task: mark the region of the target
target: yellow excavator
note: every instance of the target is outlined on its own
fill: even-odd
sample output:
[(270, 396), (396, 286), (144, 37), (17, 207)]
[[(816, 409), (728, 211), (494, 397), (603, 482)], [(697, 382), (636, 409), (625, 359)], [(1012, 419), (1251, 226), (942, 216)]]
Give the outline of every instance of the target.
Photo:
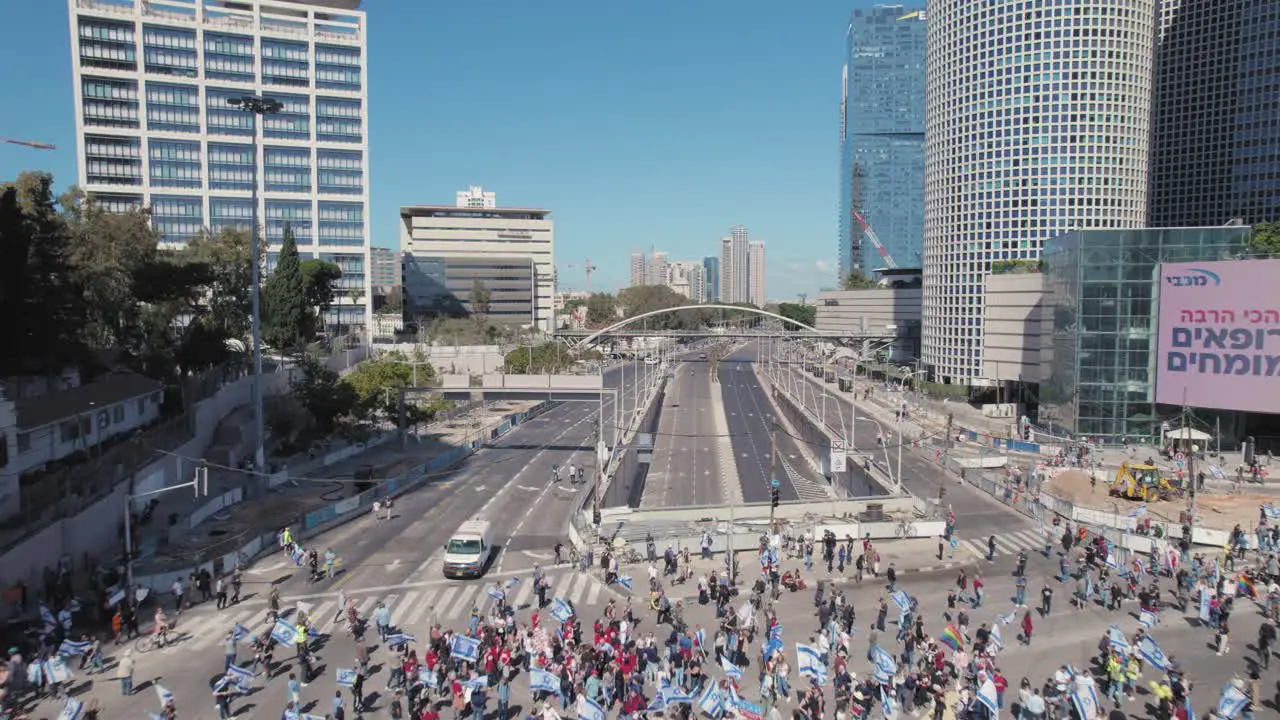
[(1162, 477), (1155, 466), (1146, 464), (1130, 464), (1126, 462), (1120, 466), (1109, 490), (1109, 495), (1146, 502), (1172, 499), (1176, 494), (1176, 490), (1168, 478)]

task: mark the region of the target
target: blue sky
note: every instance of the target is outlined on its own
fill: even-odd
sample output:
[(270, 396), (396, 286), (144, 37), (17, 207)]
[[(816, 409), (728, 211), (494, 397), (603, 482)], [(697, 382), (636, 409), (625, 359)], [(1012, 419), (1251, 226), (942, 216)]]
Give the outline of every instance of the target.
[[(769, 299), (787, 299), (834, 283), (838, 163), (839, 83), (847, 15), (861, 0), (808, 0), (799, 4), (770, 0), (665, 0), (649, 3), (590, 0), (495, 0), (487, 4), (386, 0), (364, 0), (369, 22), (370, 148), (373, 243), (397, 247), (399, 205), (452, 202), (454, 192), (478, 183), (497, 193), (499, 204), (550, 208), (556, 223), (556, 255), (563, 286), (581, 288), (583, 259), (598, 265), (592, 288), (612, 290), (625, 283), (628, 252), (655, 247), (680, 260), (714, 254), (729, 226), (742, 223), (767, 244)], [(75, 182), (76, 170), (67, 4), (62, 0), (15, 3), (0, 30), (0, 61), (9, 71), (0, 76), (0, 136), (54, 142), (59, 150), (43, 153), (0, 143), (0, 179), (34, 167), (53, 171), (61, 186)]]

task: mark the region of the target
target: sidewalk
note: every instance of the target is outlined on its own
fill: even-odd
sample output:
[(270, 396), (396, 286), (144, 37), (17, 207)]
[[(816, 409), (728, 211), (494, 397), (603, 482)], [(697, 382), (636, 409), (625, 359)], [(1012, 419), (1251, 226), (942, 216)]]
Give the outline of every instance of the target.
[(254, 481), (246, 473), (227, 470), (209, 471), (209, 496), (196, 499), (182, 492), (168, 493), (181, 497), (177, 502), (185, 507), (171, 528), (168, 516), (158, 507), (150, 527), (150, 537), (164, 540), (154, 554), (139, 559), (135, 566), (135, 577), (174, 571), (184, 571), (199, 563), (236, 551), (250, 539), (270, 529), (300, 523), (305, 514), (359, 494), (356, 480), (388, 478), (474, 440), (487, 437), (506, 415), (526, 409), (534, 403), (511, 403), (479, 408), (461, 417), (430, 425), (403, 450), (398, 438), (327, 466), (290, 478), (263, 496), (240, 501), (211, 514), (193, 527), (188, 527), (192, 512), (221, 493), (240, 488), (246, 492)]

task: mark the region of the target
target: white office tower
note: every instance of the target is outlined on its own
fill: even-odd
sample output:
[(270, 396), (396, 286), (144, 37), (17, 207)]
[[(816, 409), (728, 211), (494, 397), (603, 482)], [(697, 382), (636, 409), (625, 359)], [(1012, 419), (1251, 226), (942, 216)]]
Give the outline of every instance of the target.
[(983, 287), (994, 263), (1037, 260), (1044, 241), (1071, 229), (1140, 228), (1146, 223), (1148, 142), (1157, 0), (987, 0), (929, 0), (927, 36), (923, 336), (923, 359), (937, 380), (948, 383), (987, 385), (981, 373)]
[(496, 200), (496, 192), (486, 192), (482, 186), (471, 186), (465, 191), (460, 191), (456, 192), (456, 206), (459, 208), (482, 209), (493, 209), (497, 207)]
[(765, 304), (765, 246), (763, 241), (750, 241), (748, 248), (748, 301), (757, 307), (763, 308)]
[[(369, 255), (366, 24), (357, 0), (317, 0), (313, 3), (272, 0), (69, 0), (79, 185), (105, 208), (150, 207), (153, 225), (169, 247), (181, 246), (206, 228), (250, 227), (256, 179), (257, 217), (267, 240), (267, 270), (273, 269), (286, 222), (291, 226), (302, 258), (319, 257), (343, 269), (335, 304), (325, 318), (330, 331), (346, 333), (369, 322), (373, 295), (369, 286)], [(259, 118), (230, 105), (227, 100), (248, 95), (270, 97), (282, 103), (280, 112)]]
[(706, 302), (705, 268), (701, 260), (695, 261), (675, 261), (668, 264), (666, 285), (674, 291), (696, 303)]
[(740, 225), (732, 228), (729, 236), (721, 239), (720, 282), (721, 301), (727, 304), (750, 302), (749, 287), (749, 238), (747, 228)]

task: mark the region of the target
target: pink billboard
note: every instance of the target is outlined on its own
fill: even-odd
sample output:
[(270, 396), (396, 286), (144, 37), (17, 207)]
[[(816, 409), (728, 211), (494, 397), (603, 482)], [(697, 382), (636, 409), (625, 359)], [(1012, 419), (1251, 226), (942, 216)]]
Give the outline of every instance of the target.
[(1280, 414), (1280, 278), (1280, 259), (1212, 262), (1170, 263), (1160, 265), (1159, 312), (1156, 369), (1156, 402), (1175, 405)]

